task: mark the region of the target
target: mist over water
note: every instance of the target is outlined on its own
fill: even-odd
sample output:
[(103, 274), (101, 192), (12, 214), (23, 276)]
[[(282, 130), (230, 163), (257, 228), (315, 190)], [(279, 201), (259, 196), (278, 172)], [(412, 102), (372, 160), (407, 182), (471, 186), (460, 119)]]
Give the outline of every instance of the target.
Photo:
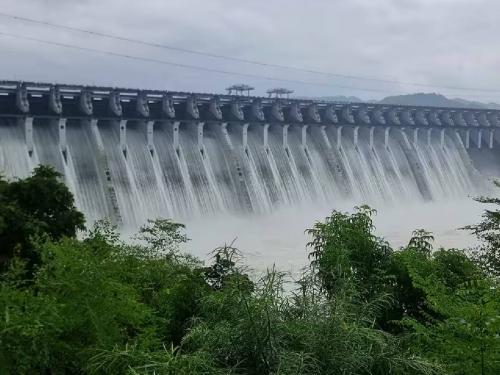
[[(233, 216), (221, 216), (208, 219), (199, 219), (187, 222), (187, 234), (191, 240), (183, 249), (206, 260), (209, 255), (209, 251), (219, 246), (231, 243), (241, 251), (247, 264), (256, 270), (261, 271), (275, 264), (278, 269), (296, 274), (308, 263), (307, 255), (310, 250), (305, 247), (310, 238), (304, 231), (312, 227), (317, 220), (323, 220), (334, 209), (347, 212), (353, 212), (353, 207), (360, 204), (355, 202), (345, 202), (331, 207), (319, 206), (284, 208), (267, 215)], [(465, 198), (438, 202), (409, 202), (405, 204), (387, 205), (383, 207), (373, 206), (377, 211), (374, 220), (377, 235), (386, 239), (395, 249), (407, 244), (413, 230), (422, 228), (433, 232), (435, 239), (435, 248), (443, 247), (464, 249), (477, 245), (476, 239), (469, 232), (459, 229), (466, 225), (478, 223), (485, 207), (469, 198)]]
[(0, 170), (9, 177), (26, 177), (38, 163), (50, 164), (59, 171), (75, 196), (76, 204), (85, 214), (89, 224), (98, 219), (108, 218), (120, 225), (124, 234), (132, 233), (148, 219), (163, 217), (185, 223), (191, 241), (185, 249), (204, 258), (211, 249), (236, 239), (235, 245), (241, 249), (251, 265), (260, 268), (276, 263), (279, 268), (295, 271), (307, 262), (305, 246), (309, 238), (303, 232), (334, 210), (352, 211), (353, 206), (366, 203), (379, 211), (375, 219), (377, 232), (397, 247), (406, 244), (413, 229), (422, 228), (435, 232), (437, 246), (467, 247), (474, 244), (474, 238), (457, 228), (478, 222), (483, 208), (471, 198), (483, 194), (495, 194), (488, 179), (500, 175), (498, 168), (498, 141), (492, 150), (484, 146), (479, 150), (471, 139), (471, 149), (466, 149), (458, 132), (446, 130), (442, 145), (438, 133), (427, 139), (427, 131), (415, 139), (411, 130), (391, 128), (386, 141), (383, 128), (376, 128), (370, 140), (369, 128), (360, 127), (358, 135), (353, 128), (272, 125), (267, 128), (261, 125), (206, 123), (181, 123), (178, 132), (178, 148), (174, 139), (177, 135), (172, 123), (155, 122), (153, 142), (148, 145), (145, 122), (128, 120), (125, 131), (117, 121), (68, 120), (66, 130), (66, 153), (62, 152), (58, 123), (35, 118), (33, 153), (29, 155), (23, 125), (14, 120), (0, 119)]

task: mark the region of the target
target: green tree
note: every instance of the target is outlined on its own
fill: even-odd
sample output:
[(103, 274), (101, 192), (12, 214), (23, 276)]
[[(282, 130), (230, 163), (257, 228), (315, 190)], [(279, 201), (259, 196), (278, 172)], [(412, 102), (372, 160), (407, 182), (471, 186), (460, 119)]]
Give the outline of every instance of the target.
[[(54, 373), (126, 373), (129, 365), (139, 366), (141, 359), (162, 357), (165, 361), (171, 359), (173, 353), (165, 353), (163, 357), (159, 354), (163, 347), (175, 347), (179, 345), (198, 309), (198, 302), (209, 289), (202, 275), (189, 259), (171, 257), (168, 252), (155, 252), (151, 249), (158, 245), (157, 241), (143, 245), (127, 245), (120, 242), (116, 233), (107, 225), (100, 223), (82, 240), (65, 238), (57, 242), (47, 241), (36, 245), (42, 261), (28, 284), (22, 269), (24, 261), (14, 258), (10, 268), (0, 280), (0, 373), (13, 374)], [(113, 365), (100, 363), (113, 353), (123, 356)], [(175, 237), (176, 227), (168, 226), (169, 235), (157, 232), (158, 236)], [(179, 358), (179, 366), (184, 366), (187, 359)], [(175, 247), (175, 243), (168, 243), (170, 251)], [(134, 358), (129, 358), (123, 353), (134, 354)]]
[(0, 267), (4, 268), (9, 261), (16, 254), (28, 260), (31, 266), (39, 262), (39, 255), (33, 245), (33, 239), (47, 237), (53, 240), (58, 240), (64, 237), (74, 237), (78, 230), (84, 230), (84, 215), (75, 208), (72, 194), (60, 179), (61, 175), (49, 166), (38, 166), (33, 172), (32, 176), (20, 180), (10, 181), (0, 178)]
[[(495, 277), (500, 278), (500, 210), (498, 208), (500, 205), (500, 199), (491, 197), (481, 197), (474, 199), (479, 202), (490, 205), (494, 205), (497, 209), (490, 209), (486, 209), (483, 215), (483, 220), (478, 224), (474, 225), (470, 225), (464, 228), (471, 231), (482, 241), (482, 245), (476, 250), (476, 257), (484, 270)], [(498, 187), (500, 187), (500, 181), (494, 181), (494, 184)]]
[(423, 323), (412, 320), (407, 321), (416, 333), (416, 343), (420, 348), (424, 356), (438, 361), (444, 364), (452, 374), (462, 375), (471, 374), (492, 375), (500, 373), (500, 298), (498, 287), (488, 278), (475, 279), (450, 287), (439, 276), (438, 272), (430, 274), (422, 274), (417, 270), (413, 269), (415, 283), (425, 291), (428, 302), (443, 318), (431, 323)]
[(424, 324), (433, 324), (446, 318), (443, 311), (435, 308), (429, 300), (428, 291), (419, 284), (415, 278), (419, 275), (426, 275), (433, 278), (444, 285), (451, 294), (459, 285), (483, 276), (482, 272), (464, 251), (455, 249), (440, 249), (434, 252), (432, 247), (433, 236), (425, 230), (415, 230), (408, 245), (393, 254), (390, 273), (394, 276), (393, 291), (394, 303), (386, 312), (385, 320), (388, 324), (383, 327), (394, 332), (401, 332), (404, 327), (400, 324), (402, 319), (410, 318)]
[(306, 231), (314, 239), (307, 245), (313, 249), (309, 255), (312, 266), (316, 269), (323, 288), (326, 292), (332, 296), (338, 291), (343, 289), (345, 283), (352, 285), (353, 280), (359, 287), (361, 296), (365, 299), (369, 299), (386, 292), (388, 283), (388, 270), (390, 265), (392, 250), (388, 243), (373, 234), (374, 228), (372, 218), (375, 211), (366, 206), (356, 207), (356, 212), (352, 215), (336, 211), (323, 222), (317, 222), (314, 227)]

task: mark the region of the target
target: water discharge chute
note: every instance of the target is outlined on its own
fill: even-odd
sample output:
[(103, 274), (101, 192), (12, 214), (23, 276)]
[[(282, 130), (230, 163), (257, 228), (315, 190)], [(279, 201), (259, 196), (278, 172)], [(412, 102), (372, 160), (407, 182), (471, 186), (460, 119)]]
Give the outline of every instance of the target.
[(107, 217), (116, 224), (137, 228), (149, 218), (166, 217), (182, 221), (192, 218), (226, 214), (268, 213), (287, 206), (336, 208), (340, 202), (368, 203), (379, 206), (388, 202), (428, 201), (479, 195), (484, 191), (487, 179), (499, 174), (498, 163), (499, 112), (494, 110), (395, 106), (369, 103), (347, 103), (279, 98), (264, 98), (141, 90), (24, 84), (4, 84), (0, 84), (0, 172), (9, 177), (25, 177), (38, 164), (49, 164), (59, 171), (75, 196), (76, 203), (90, 221)]

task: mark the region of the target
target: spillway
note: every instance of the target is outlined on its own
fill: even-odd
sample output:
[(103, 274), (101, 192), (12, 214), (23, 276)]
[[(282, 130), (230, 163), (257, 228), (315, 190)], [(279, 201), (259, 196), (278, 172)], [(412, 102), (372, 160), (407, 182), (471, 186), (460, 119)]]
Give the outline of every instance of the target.
[[(285, 109), (270, 107), (276, 102), (262, 103), (264, 115), (260, 120), (255, 98), (228, 96), (223, 104), (210, 97), (199, 103), (187, 102), (193, 95), (172, 95), (174, 116), (158, 115), (135, 113), (140, 96), (112, 99), (124, 103), (120, 113), (109, 112), (108, 99), (96, 88), (93, 93), (94, 111), (90, 114), (70, 112), (84, 91), (59, 94), (69, 111), (55, 113), (42, 101), (52, 90), (50, 85), (45, 91), (34, 85), (31, 94), (29, 87), (16, 84), (15, 88), (5, 85), (0, 101), (0, 169), (7, 177), (25, 177), (37, 164), (49, 164), (60, 172), (88, 221), (106, 218), (124, 227), (137, 228), (150, 218), (167, 217), (182, 221), (225, 214), (242, 215), (246, 213), (267, 214), (281, 208), (312, 205), (334, 208), (344, 201), (363, 202), (377, 206), (419, 201), (433, 201), (479, 195), (488, 191), (488, 179), (498, 175), (498, 138), (494, 131), (498, 124), (498, 114), (492, 111), (479, 114), (463, 109), (447, 109), (447, 125), (437, 124), (436, 108), (373, 107), (342, 103), (284, 102), (279, 105)], [(165, 98), (155, 93), (141, 105), (154, 109), (156, 105), (165, 104)], [(311, 105), (332, 113), (310, 117)], [(483, 125), (466, 126), (469, 116), (480, 118)], [(22, 111), (23, 88), (29, 92), (24, 98), (34, 104)], [(241, 102), (240, 118), (234, 117), (234, 102)], [(281, 119), (276, 117), (279, 110), (286, 111)], [(198, 116), (188, 116), (193, 107)], [(449, 111), (461, 113), (449, 117)]]

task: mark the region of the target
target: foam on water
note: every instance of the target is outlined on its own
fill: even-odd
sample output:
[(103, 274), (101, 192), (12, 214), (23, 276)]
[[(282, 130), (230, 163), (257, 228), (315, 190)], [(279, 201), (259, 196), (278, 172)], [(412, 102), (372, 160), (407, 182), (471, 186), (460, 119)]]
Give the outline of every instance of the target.
[[(312, 227), (317, 220), (323, 220), (334, 209), (352, 213), (354, 206), (362, 202), (350, 201), (327, 207), (319, 205), (281, 208), (267, 215), (217, 216), (207, 220), (202, 218), (188, 221), (187, 232), (190, 241), (184, 246), (184, 250), (203, 259), (208, 259), (210, 251), (217, 247), (231, 243), (241, 251), (247, 264), (256, 270), (261, 271), (275, 264), (278, 269), (296, 274), (309, 263), (307, 255), (310, 250), (306, 246), (310, 239), (305, 230)], [(420, 228), (432, 231), (435, 237), (435, 248), (443, 247), (468, 248), (477, 245), (477, 239), (468, 232), (460, 229), (467, 225), (477, 223), (484, 209), (482, 205), (470, 199), (465, 198), (460, 200), (444, 200), (439, 202), (411, 203), (394, 205), (388, 204), (383, 207), (373, 206), (378, 210), (374, 218), (376, 228), (375, 233), (388, 241), (395, 249), (407, 244), (413, 231)]]

